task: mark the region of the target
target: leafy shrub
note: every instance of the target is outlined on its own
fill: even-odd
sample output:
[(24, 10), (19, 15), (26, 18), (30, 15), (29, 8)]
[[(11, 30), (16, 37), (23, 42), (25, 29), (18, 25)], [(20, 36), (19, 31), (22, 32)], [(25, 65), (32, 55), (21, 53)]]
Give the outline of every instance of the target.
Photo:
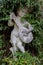
[(16, 55), (17, 59), (12, 59), (11, 57), (11, 60), (9, 56), (9, 58), (6, 58), (2, 60), (4, 62), (2, 63), (7, 63), (9, 65), (40, 65), (40, 62), (38, 58), (34, 57), (33, 57), (28, 53), (27, 52), (23, 54), (24, 53), (17, 52)]
[[(38, 0), (2, 0), (0, 1), (0, 49), (2, 50), (0, 51), (0, 60), (3, 58), (3, 61), (0, 61), (1, 63), (0, 64), (3, 65), (3, 64), (6, 65), (7, 62), (10, 65), (12, 64), (12, 65), (26, 65), (25, 62), (26, 61), (27, 65), (39, 65), (40, 64), (41, 65), (43, 60), (42, 57), (43, 57), (43, 51), (42, 50), (43, 50), (42, 46), (43, 46), (43, 19), (42, 20), (41, 13), (40, 13), (40, 7), (39, 8), (40, 4)], [(9, 34), (10, 34), (12, 28), (11, 28), (7, 26), (7, 23), (9, 19), (9, 14), (10, 14), (10, 12), (12, 12), (14, 8), (15, 5), (17, 7), (17, 4), (19, 3), (19, 6), (21, 8), (25, 6), (28, 7), (29, 11), (28, 11), (28, 14), (26, 14), (23, 18), (21, 18), (23, 20), (23, 19), (26, 19), (27, 21), (32, 24), (33, 27), (35, 29), (33, 31), (34, 38), (33, 41), (29, 44), (30, 45), (30, 47), (34, 47), (33, 52), (35, 48), (36, 50), (38, 50), (38, 52), (39, 54), (37, 54), (38, 56), (37, 57), (39, 58), (39, 60), (36, 57), (33, 56), (33, 57), (30, 54), (26, 53), (25, 54), (22, 54), (22, 53), (16, 53), (16, 55), (17, 55), (19, 60), (17, 60), (16, 61), (11, 58), (9, 58), (10, 55), (7, 57), (7, 54), (3, 56), (3, 54), (4, 54), (9, 51), (7, 51), (8, 50), (8, 46), (9, 46)], [(38, 62), (40, 60), (41, 61), (41, 64)], [(4, 58), (6, 56), (7, 58)], [(4, 47), (5, 49), (3, 49)], [(31, 45), (31, 44), (33, 44)], [(7, 50), (6, 49), (7, 48)], [(10, 63), (12, 63), (10, 64)], [(10, 30), (10, 31), (9, 31)], [(7, 34), (6, 34), (7, 33)], [(9, 33), (9, 34), (8, 33)], [(8, 37), (8, 38), (7, 38)], [(37, 52), (36, 52), (37, 53)], [(23, 62), (22, 62), (23, 61)], [(29, 62), (28, 62), (29, 61)]]

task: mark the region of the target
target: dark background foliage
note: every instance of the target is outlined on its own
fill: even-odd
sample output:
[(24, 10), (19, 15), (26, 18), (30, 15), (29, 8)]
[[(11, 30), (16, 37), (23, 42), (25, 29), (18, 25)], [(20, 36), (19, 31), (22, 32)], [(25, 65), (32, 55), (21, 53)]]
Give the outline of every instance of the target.
[[(34, 28), (33, 33), (34, 37), (33, 41), (29, 44), (26, 44), (25, 46), (26, 52), (27, 50), (30, 54), (29, 57), (33, 56), (32, 59), (34, 56), (39, 58), (41, 62), (41, 64), (39, 65), (42, 65), (43, 59), (43, 15), (40, 15), (43, 13), (41, 9), (43, 2), (40, 1), (39, 3), (39, 0), (0, 0), (0, 60), (2, 59), (4, 59), (4, 57), (9, 57), (11, 53), (9, 50), (9, 49), (11, 46), (10, 41), (9, 43), (10, 37), (11, 32), (13, 28), (14, 27), (8, 27), (7, 23), (8, 23), (10, 12), (14, 11), (13, 12), (17, 15), (17, 10), (20, 6), (20, 8), (27, 7), (28, 9), (28, 14), (25, 15), (22, 19), (22, 20), (25, 19), (30, 23), (31, 23)], [(2, 63), (4, 62), (0, 61), (1, 63), (1, 65), (4, 64)], [(20, 54), (18, 53), (18, 55), (22, 55)], [(7, 61), (10, 60), (9, 58)], [(31, 62), (30, 60), (29, 62)], [(6, 65), (5, 63), (4, 65)], [(24, 60), (24, 57), (23, 58)], [(38, 60), (37, 59), (37, 61), (38, 61)], [(13, 62), (13, 61), (12, 60), (12, 62)], [(18, 62), (19, 62), (19, 61), (18, 60)], [(22, 62), (21, 61), (21, 63), (22, 63)], [(34, 65), (34, 64), (33, 63), (33, 65)]]

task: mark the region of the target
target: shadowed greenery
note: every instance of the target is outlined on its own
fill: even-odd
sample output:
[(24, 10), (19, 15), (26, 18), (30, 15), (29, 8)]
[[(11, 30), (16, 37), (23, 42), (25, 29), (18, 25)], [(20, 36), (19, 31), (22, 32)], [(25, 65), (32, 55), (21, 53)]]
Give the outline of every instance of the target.
[[(0, 65), (9, 65), (7, 64), (12, 65), (42, 65), (43, 63), (43, 19), (41, 15), (40, 8), (42, 4), (40, 1), (40, 4), (38, 0), (1, 0), (0, 3)], [(27, 8), (28, 6), (28, 14), (26, 14), (22, 19), (21, 17), (21, 21), (25, 19), (30, 23), (31, 23), (32, 27), (33, 25), (34, 30), (33, 31), (34, 39), (33, 40), (29, 45), (30, 48), (28, 49), (29, 53), (27, 52), (24, 54), (20, 52), (17, 52), (16, 55), (18, 59), (15, 61), (15, 59), (12, 59), (12, 56), (10, 57), (11, 54), (9, 50), (10, 46), (11, 46), (9, 42), (10, 37), (10, 33), (11, 33), (13, 27), (8, 27), (7, 23), (8, 23), (10, 12), (12, 12), (14, 8), (14, 5), (16, 8), (18, 4), (20, 8), (22, 8), (26, 6)], [(31, 47), (32, 50), (30, 50)]]

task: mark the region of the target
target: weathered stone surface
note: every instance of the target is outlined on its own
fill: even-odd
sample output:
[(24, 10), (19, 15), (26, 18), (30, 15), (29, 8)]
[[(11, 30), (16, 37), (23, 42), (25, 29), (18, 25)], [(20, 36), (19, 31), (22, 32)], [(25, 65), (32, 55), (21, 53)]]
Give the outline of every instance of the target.
[[(16, 16), (15, 15), (13, 12), (10, 14), (10, 21), (8, 23), (9, 27), (10, 26), (14, 25), (14, 28), (11, 33), (11, 37), (10, 41), (12, 45), (12, 49), (11, 47), (10, 50), (12, 53), (14, 57), (14, 51), (15, 53), (18, 49), (18, 47), (20, 51), (24, 53), (25, 51), (24, 46), (22, 45), (24, 41), (24, 45), (25, 43), (29, 43), (33, 40), (33, 36), (32, 32), (33, 28), (31, 24), (26, 21), (24, 22), (26, 23), (21, 23), (21, 20), (20, 20), (22, 16), (26, 13), (24, 9), (24, 11), (23, 10), (21, 11), (20, 9), (20, 13), (17, 13), (20, 15)], [(12, 23), (11, 20), (13, 19), (15, 23)], [(25, 13), (23, 15), (19, 14), (21, 13), (23, 12)], [(26, 27), (27, 24), (28, 27)]]

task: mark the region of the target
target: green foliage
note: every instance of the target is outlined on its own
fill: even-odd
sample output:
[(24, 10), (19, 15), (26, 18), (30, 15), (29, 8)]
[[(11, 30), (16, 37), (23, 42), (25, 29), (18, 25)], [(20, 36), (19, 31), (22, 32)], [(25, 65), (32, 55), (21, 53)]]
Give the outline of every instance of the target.
[(9, 56), (9, 58), (5, 58), (1, 61), (3, 61), (4, 64), (4, 62), (8, 64), (9, 65), (40, 65), (40, 60), (38, 58), (34, 57), (33, 57), (28, 53), (27, 52), (25, 53), (18, 52), (14, 55), (16, 55), (17, 59), (16, 58), (14, 59), (11, 58), (11, 60)]
[[(26, 7), (33, 9), (31, 8), (35, 7), (35, 11), (38, 11), (39, 5), (39, 3), (35, 0), (31, 1), (33, 0), (2, 0), (0, 3), (0, 10), (1, 18), (3, 19), (0, 19), (1, 20), (8, 20), (10, 18), (8, 16), (11, 11), (13, 10), (15, 4), (16, 7), (18, 3), (20, 3), (20, 7), (28, 6)], [(35, 12), (34, 11), (34, 13), (35, 13)]]
[[(43, 61), (43, 49), (42, 46), (43, 46), (43, 19), (41, 18), (40, 7), (42, 7), (40, 6), (40, 3), (42, 4), (42, 2), (39, 3), (39, 1), (38, 0), (2, 0), (0, 1), (0, 49), (2, 50), (0, 51), (0, 60), (2, 59), (2, 61), (0, 61), (1, 62), (0, 64), (2, 65), (6, 65), (7, 62), (7, 65), (9, 64), (9, 65), (42, 65), (42, 61)], [(9, 40), (5, 40), (5, 37), (4, 36), (5, 36), (5, 32), (7, 33), (6, 30), (8, 30), (10, 28), (6, 25), (9, 19), (9, 14), (10, 14), (10, 12), (12, 12), (14, 8), (14, 6), (17, 6), (18, 2), (20, 5), (19, 6), (20, 8), (23, 8), (23, 7), (28, 7), (28, 10), (30, 10), (28, 11), (28, 14), (25, 15), (23, 18), (21, 18), (21, 20), (26, 19), (28, 22), (31, 23), (34, 29), (33, 31), (34, 38), (32, 42), (32, 45), (31, 45), (31, 43), (29, 44), (30, 45), (30, 47), (34, 47), (35, 46), (37, 48), (38, 52), (39, 53), (37, 57), (35, 57), (28, 53), (23, 54), (23, 53), (18, 52), (16, 53), (16, 56), (18, 58), (15, 62), (15, 59), (10, 58), (9, 56), (11, 55), (8, 56), (7, 58), (6, 56), (3, 56), (4, 53), (6, 53), (6, 51), (9, 53), (7, 50), (3, 49), (3, 47), (8, 47), (6, 46), (7, 45), (9, 46)], [(37, 57), (39, 57), (37, 58)], [(9, 33), (9, 32), (8, 32)], [(8, 35), (9, 36), (9, 35)], [(6, 37), (7, 37), (7, 36)], [(33, 45), (33, 46), (32, 45)], [(8, 48), (7, 48), (8, 49)], [(37, 52), (36, 52), (37, 53)], [(5, 58), (4, 57), (5, 57)], [(3, 59), (2, 58), (3, 58)], [(41, 63), (41, 64), (40, 64)]]

